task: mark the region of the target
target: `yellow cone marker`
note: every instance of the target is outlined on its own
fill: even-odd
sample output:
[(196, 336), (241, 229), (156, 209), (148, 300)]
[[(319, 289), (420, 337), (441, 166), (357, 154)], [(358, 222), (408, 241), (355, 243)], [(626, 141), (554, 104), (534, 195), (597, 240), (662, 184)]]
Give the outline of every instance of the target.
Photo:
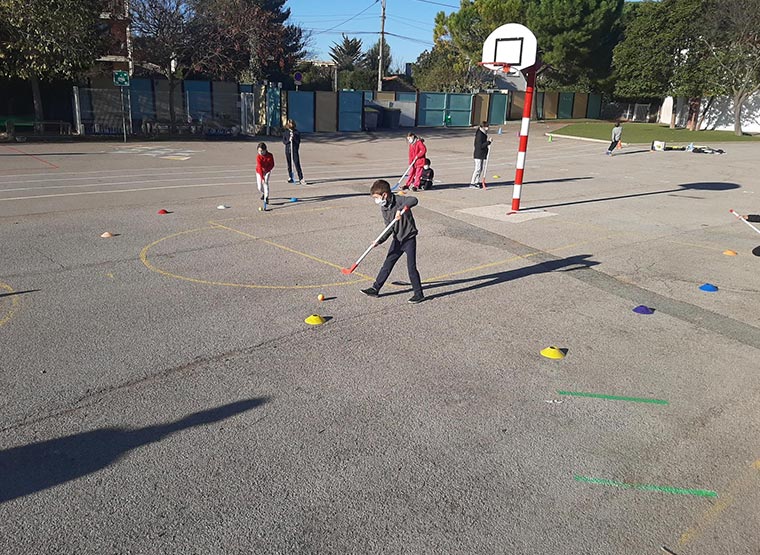
[(727, 256), (737, 256), (738, 253), (736, 251), (730, 250), (727, 250), (723, 251), (723, 254)]
[(320, 325), (325, 323), (326, 321), (323, 317), (317, 314), (312, 314), (305, 319), (305, 323), (309, 324), (310, 325)]
[(498, 175), (493, 175), (493, 179), (498, 179), (502, 176)]
[(100, 235), (101, 238), (112, 238), (113, 236), (114, 235), (110, 232), (107, 231)]
[(547, 358), (556, 360), (563, 359), (565, 355), (558, 347), (554, 346), (550, 346), (541, 350), (540, 353), (543, 356)]

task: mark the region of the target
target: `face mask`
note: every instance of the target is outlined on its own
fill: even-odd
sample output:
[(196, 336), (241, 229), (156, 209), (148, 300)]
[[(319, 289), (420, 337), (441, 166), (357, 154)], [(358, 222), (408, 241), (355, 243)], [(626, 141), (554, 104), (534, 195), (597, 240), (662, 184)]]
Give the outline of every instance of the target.
[(426, 170), (430, 168), (430, 166), (429, 165), (425, 165), (422, 167)]
[(264, 151), (260, 150), (258, 150), (258, 154), (261, 155), (265, 154), (264, 153)]
[(387, 205), (387, 200), (383, 198), (375, 198), (374, 200), (377, 205), (383, 206), (383, 207)]
[(411, 144), (413, 143), (413, 139), (412, 138), (408, 138), (408, 143)]

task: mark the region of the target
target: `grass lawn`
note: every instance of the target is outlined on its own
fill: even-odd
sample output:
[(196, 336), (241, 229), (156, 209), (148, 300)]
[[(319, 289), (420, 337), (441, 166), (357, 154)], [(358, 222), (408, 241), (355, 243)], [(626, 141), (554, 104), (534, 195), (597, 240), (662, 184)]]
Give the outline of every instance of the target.
[[(734, 141), (760, 141), (760, 136), (745, 136), (738, 137), (734, 135), (733, 131), (691, 131), (684, 129), (670, 129), (667, 125), (640, 123), (622, 123), (623, 131), (622, 142), (627, 143), (641, 143), (650, 144), (654, 140), (665, 141), (667, 142), (705, 144)], [(610, 141), (613, 124), (609, 122), (585, 122), (581, 123), (573, 123), (554, 131), (556, 134), (598, 139)]]

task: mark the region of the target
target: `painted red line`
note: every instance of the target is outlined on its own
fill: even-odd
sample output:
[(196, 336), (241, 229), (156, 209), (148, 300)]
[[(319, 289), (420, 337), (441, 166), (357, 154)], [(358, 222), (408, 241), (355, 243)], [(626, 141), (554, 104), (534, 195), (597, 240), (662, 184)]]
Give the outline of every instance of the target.
[(18, 153), (31, 157), (55, 169), (59, 169), (59, 166), (45, 160), (35, 155), (28, 153), (22, 151), (13, 147), (10, 147), (6, 145), (0, 145), (7, 149), (11, 150)]

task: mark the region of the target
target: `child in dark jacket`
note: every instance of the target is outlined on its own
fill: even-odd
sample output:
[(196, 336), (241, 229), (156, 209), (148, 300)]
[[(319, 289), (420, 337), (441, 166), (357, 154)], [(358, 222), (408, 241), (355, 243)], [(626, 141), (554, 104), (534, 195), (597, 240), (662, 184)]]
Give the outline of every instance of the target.
[[(390, 184), (384, 180), (378, 180), (373, 183), (370, 192), (376, 203), (381, 206), (381, 212), (387, 227), (394, 219), (397, 223), (385, 233), (374, 246), (384, 242), (392, 235), (393, 239), (384, 263), (372, 287), (360, 290), (365, 294), (372, 297), (378, 297), (380, 290), (389, 277), (392, 270), (399, 258), (405, 253), (407, 257), (407, 267), (414, 294), (407, 302), (416, 304), (425, 300), (423, 293), (420, 276), (416, 266), (416, 238), (418, 233), (413, 216), (410, 209), (419, 202), (415, 197), (407, 196), (396, 196), (391, 191)], [(406, 213), (401, 212), (407, 207)]]
[(431, 162), (427, 157), (424, 161), (424, 166), (420, 178), (420, 188), (424, 190), (428, 190), (433, 187), (434, 171), (430, 166)]
[(743, 215), (742, 218), (746, 220), (746, 221), (760, 223), (760, 214), (746, 214), (748, 215)]

